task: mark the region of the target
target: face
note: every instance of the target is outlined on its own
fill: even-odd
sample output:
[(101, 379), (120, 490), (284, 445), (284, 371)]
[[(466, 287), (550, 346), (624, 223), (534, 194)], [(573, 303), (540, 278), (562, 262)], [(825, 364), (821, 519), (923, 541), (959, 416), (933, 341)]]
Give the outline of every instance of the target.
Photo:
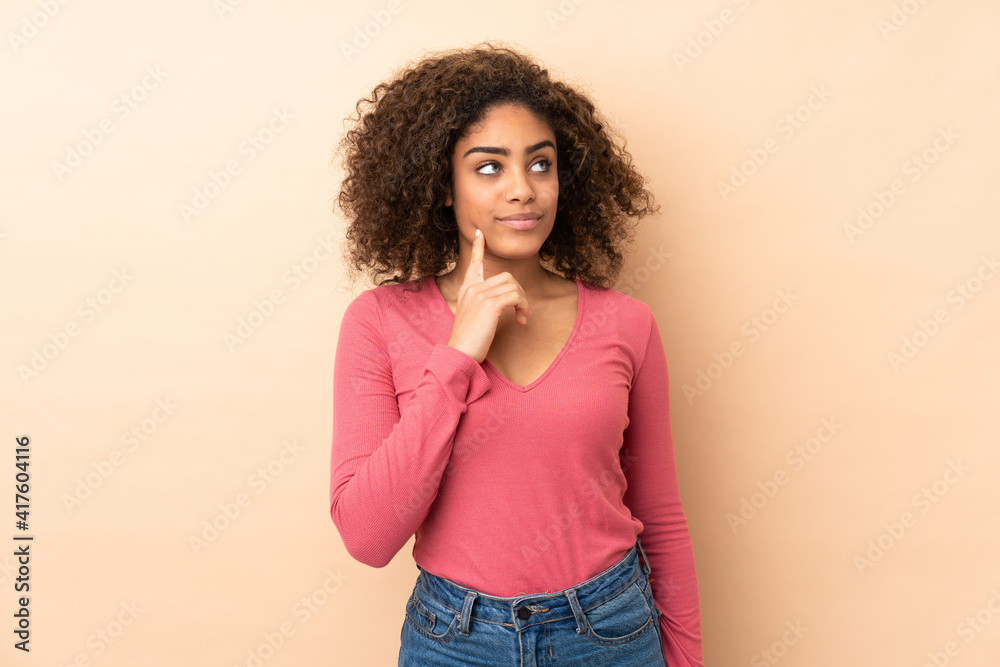
[(509, 259), (527, 258), (536, 255), (553, 228), (559, 192), (556, 159), (556, 140), (553, 130), (542, 120), (522, 106), (508, 104), (495, 107), (457, 143), (451, 158), (453, 186), (444, 203), (453, 207), (460, 234), (471, 244), (477, 227), (482, 231), (486, 244), (486, 253)]

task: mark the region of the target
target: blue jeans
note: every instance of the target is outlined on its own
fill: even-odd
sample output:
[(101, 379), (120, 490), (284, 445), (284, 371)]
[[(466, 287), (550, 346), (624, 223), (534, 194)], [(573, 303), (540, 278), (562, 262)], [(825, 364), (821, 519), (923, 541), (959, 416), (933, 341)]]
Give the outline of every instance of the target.
[[(535, 667), (554, 665), (593, 667), (666, 667), (659, 626), (660, 612), (655, 606), (648, 576), (650, 569), (639, 540), (621, 560), (603, 572), (578, 585), (559, 592), (505, 598), (487, 595), (429, 573), (421, 568), (413, 591), (407, 603), (398, 663), (399, 667), (444, 667), (478, 665), (486, 666)], [(640, 567), (639, 551), (646, 564)]]

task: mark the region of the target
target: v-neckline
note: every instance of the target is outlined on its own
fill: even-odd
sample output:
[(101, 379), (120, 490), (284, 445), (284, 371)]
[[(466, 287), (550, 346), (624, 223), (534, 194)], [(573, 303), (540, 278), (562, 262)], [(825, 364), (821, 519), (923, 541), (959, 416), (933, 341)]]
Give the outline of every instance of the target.
[[(497, 370), (487, 358), (481, 364), (493, 372), (495, 376), (511, 388), (521, 392), (526, 392), (537, 386), (549, 375), (568, 352), (581, 326), (583, 316), (585, 296), (586, 291), (578, 278), (573, 278), (577, 288), (578, 297), (577, 312), (573, 327), (568, 338), (557, 355), (540, 376), (527, 385), (520, 385), (510, 380)], [(433, 285), (433, 289), (446, 311), (451, 316), (451, 320), (453, 324), (455, 316), (440, 290), (434, 276), (424, 279)]]

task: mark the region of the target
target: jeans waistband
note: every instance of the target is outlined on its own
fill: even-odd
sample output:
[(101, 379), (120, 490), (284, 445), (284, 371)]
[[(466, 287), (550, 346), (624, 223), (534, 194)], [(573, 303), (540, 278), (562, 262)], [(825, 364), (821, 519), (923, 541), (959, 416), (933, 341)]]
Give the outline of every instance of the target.
[[(430, 573), (421, 568), (417, 584), (418, 593), (431, 596), (441, 604), (461, 615), (459, 633), (468, 635), (470, 619), (522, 629), (529, 626), (570, 617), (577, 617), (578, 632), (586, 631), (585, 611), (608, 600), (638, 581), (645, 593), (650, 567), (639, 539), (619, 561), (604, 571), (577, 585), (558, 592), (506, 597), (491, 596)], [(645, 563), (640, 567), (639, 553)]]

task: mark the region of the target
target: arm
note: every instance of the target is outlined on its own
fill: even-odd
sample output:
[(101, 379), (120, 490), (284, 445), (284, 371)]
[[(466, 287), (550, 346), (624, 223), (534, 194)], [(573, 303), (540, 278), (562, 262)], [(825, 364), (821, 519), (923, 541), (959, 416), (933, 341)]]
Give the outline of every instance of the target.
[(651, 327), (644, 357), (630, 392), (628, 413), (629, 424), (625, 431), (623, 448), (626, 452), (623, 465), (628, 484), (624, 502), (644, 526), (640, 539), (651, 566), (650, 580), (656, 605), (662, 613), (660, 626), (666, 663), (672, 667), (703, 667), (699, 597), (692, 544), (677, 481), (669, 411), (668, 372), (660, 334), (656, 321), (650, 311)]
[(359, 296), (346, 309), (341, 326), (335, 360), (333, 396), (334, 420), (331, 467), (330, 513), (352, 558), (377, 568), (388, 564), (424, 520), (435, 497), (452, 449), (456, 428), (469, 403), (484, 395), (491, 385), (482, 367), (470, 355), (440, 343), (433, 346), (414, 394), (401, 413), (396, 398), (391, 361), (381, 325), (377, 299), (370, 289)]

